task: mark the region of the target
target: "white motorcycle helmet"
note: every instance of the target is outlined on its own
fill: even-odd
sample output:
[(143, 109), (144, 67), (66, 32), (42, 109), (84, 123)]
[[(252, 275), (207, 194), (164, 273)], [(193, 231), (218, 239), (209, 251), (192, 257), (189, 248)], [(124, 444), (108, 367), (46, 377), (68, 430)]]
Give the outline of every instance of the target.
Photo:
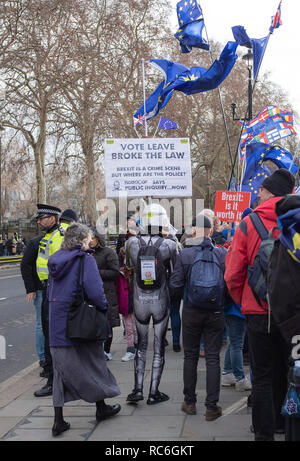
[(149, 205), (148, 205), (143, 209), (142, 218), (142, 227), (146, 230), (148, 226), (155, 227), (159, 227), (170, 228), (170, 222), (166, 211), (160, 204), (154, 203)]

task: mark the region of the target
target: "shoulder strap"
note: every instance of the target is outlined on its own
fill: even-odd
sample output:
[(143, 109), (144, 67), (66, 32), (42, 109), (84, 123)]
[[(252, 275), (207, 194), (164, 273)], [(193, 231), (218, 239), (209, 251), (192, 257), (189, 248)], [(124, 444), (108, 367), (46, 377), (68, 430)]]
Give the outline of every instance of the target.
[(81, 255), (83, 256), (80, 256), (79, 276), (79, 283), (80, 285), (82, 298), (84, 298), (84, 269), (85, 255)]
[(261, 239), (262, 240), (264, 240), (268, 238), (269, 233), (261, 219), (257, 213), (254, 212), (249, 215), (249, 216), (256, 231)]
[(153, 246), (156, 246), (154, 247), (159, 248), (162, 243), (163, 243), (164, 239), (161, 237), (160, 236), (154, 244), (153, 242)]
[(143, 239), (142, 236), (139, 236), (138, 239), (139, 241), (139, 245), (142, 246), (146, 246), (150, 243), (147, 244)]

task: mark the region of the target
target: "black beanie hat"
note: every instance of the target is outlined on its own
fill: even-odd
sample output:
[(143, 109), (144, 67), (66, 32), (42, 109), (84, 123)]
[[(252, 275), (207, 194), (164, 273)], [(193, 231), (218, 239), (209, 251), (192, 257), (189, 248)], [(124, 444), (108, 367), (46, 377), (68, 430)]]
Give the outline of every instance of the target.
[(64, 220), (72, 222), (77, 222), (78, 219), (77, 216), (76, 212), (71, 209), (67, 209), (65, 210), (64, 210), (60, 217), (61, 220)]
[(212, 224), (210, 219), (206, 216), (202, 214), (197, 215), (199, 216), (194, 217), (192, 221), (192, 225), (193, 227), (212, 228)]
[(265, 179), (261, 185), (263, 187), (275, 196), (283, 196), (292, 193), (295, 185), (295, 179), (293, 175), (286, 169), (281, 168), (277, 170), (270, 176)]

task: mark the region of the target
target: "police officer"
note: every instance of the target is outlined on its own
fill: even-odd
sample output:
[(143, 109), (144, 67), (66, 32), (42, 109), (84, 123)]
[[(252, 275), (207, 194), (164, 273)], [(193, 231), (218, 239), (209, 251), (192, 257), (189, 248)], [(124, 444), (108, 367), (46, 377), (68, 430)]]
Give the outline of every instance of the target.
[(77, 215), (75, 211), (71, 209), (67, 209), (62, 212), (62, 213), (59, 220), (60, 225), (65, 231), (69, 226), (69, 225), (78, 220)]
[(64, 237), (64, 230), (59, 223), (59, 217), (61, 210), (54, 206), (43, 204), (37, 204), (38, 212), (36, 218), (37, 223), (41, 231), (45, 233), (41, 239), (39, 244), (38, 255), (36, 261), (36, 267), (37, 273), (42, 285), (43, 296), (42, 311), (42, 325), (45, 338), (45, 358), (46, 364), (45, 371), (47, 370), (48, 377), (47, 384), (33, 394), (37, 397), (40, 397), (52, 395), (53, 370), (49, 344), (49, 303), (47, 297), (48, 267), (48, 258), (54, 253), (59, 250)]

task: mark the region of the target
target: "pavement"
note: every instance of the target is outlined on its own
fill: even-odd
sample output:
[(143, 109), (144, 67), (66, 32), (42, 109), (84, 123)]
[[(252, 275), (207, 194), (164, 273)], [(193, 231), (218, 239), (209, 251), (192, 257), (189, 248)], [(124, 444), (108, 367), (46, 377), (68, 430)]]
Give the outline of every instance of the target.
[[(122, 394), (114, 399), (107, 399), (105, 403), (120, 403), (122, 408), (119, 414), (98, 424), (95, 418), (95, 405), (80, 401), (68, 402), (64, 408), (64, 419), (72, 424), (70, 430), (54, 438), (51, 432), (54, 414), (51, 397), (35, 398), (33, 392), (45, 384), (46, 380), (38, 376), (41, 370), (37, 361), (0, 385), (0, 441), (102, 441), (107, 443), (124, 441), (128, 444), (140, 441), (153, 441), (158, 444), (168, 441), (177, 444), (190, 446), (191, 442), (210, 441), (253, 441), (253, 435), (250, 431), (251, 419), (251, 409), (247, 408), (247, 398), (249, 392), (239, 392), (232, 388), (221, 388), (220, 403), (224, 414), (215, 421), (207, 422), (204, 417), (205, 385), (206, 374), (205, 367), (205, 359), (199, 357), (197, 391), (197, 415), (187, 415), (180, 410), (183, 399), (183, 351), (177, 353), (173, 351), (171, 330), (166, 334), (170, 345), (166, 347), (165, 366), (159, 390), (171, 396), (168, 401), (152, 406), (146, 404), (151, 374), (153, 330), (150, 326), (149, 342), (144, 387), (145, 400), (135, 405), (126, 403), (126, 397), (133, 389), (133, 361), (125, 362), (120, 361), (126, 350), (126, 343), (123, 333), (123, 327), (114, 328), (114, 338), (112, 346), (112, 360), (106, 363), (116, 378)], [(221, 354), (221, 364), (223, 364), (225, 349), (224, 345)], [(284, 441), (284, 435), (278, 435), (275, 440)]]

